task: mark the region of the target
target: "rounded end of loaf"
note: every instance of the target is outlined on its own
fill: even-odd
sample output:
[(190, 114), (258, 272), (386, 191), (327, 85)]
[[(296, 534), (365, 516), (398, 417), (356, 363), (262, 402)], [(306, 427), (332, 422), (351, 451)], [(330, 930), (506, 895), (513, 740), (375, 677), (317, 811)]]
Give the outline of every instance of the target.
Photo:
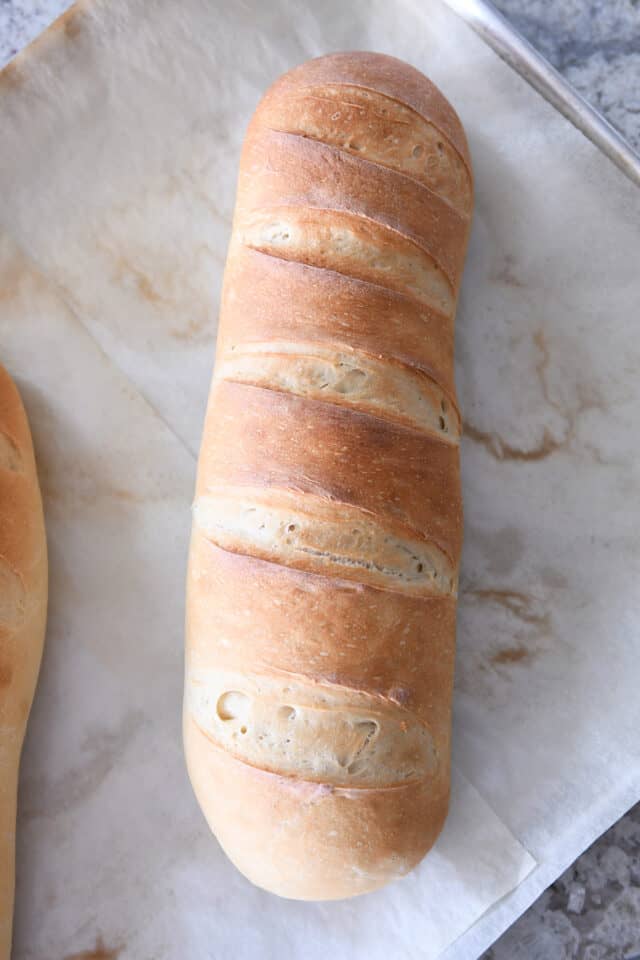
[[(470, 178), (472, 170), (470, 153), (464, 128), (454, 108), (434, 83), (419, 70), (404, 61), (389, 55), (370, 51), (344, 51), (325, 55), (307, 61), (284, 74), (274, 82), (265, 95), (256, 112), (256, 119), (272, 100), (302, 92), (304, 88), (349, 86), (375, 94), (380, 94), (408, 108), (442, 133), (455, 149), (463, 161)], [(382, 112), (386, 108), (382, 107), (377, 111), (379, 120), (383, 120)]]
[(448, 804), (448, 783), (442, 778), (383, 789), (346, 789), (271, 773), (242, 762), (210, 742), (188, 713), (184, 714), (184, 740), (188, 771), (199, 804), (209, 825), (229, 859), (254, 884), (283, 898), (320, 901), (348, 898), (373, 891), (407, 874), (419, 863), (435, 841), (446, 819)]

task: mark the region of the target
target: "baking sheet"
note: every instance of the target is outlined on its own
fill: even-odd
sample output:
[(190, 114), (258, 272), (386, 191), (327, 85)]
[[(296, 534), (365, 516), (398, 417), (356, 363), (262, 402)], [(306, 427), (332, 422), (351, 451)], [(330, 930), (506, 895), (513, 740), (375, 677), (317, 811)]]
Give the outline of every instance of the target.
[[(633, 439), (640, 434), (637, 319), (640, 194), (618, 171), (437, 0), (418, 7), (405, 3), (243, 4), (125, 0), (117, 5), (84, 3), (0, 74), (0, 227), (0, 350), (24, 388), (42, 470), (52, 557), (51, 610), (47, 649), (25, 755), (20, 826), (16, 957), (33, 960), (67, 957), (101, 943), (126, 958), (295, 956), (473, 958), (601, 831), (640, 796), (637, 683), (640, 481)], [(345, 48), (377, 49), (405, 58), (429, 74), (457, 107), (468, 132), (475, 167), (477, 208), (458, 321), (458, 389), (467, 426), (462, 455), (466, 516), (454, 729), (454, 785), (451, 817), (435, 851), (415, 874), (387, 890), (352, 902), (320, 905), (285, 903), (251, 888), (228, 864), (204, 825), (186, 780), (180, 748), (183, 587), (194, 465), (213, 355), (216, 310), (243, 130), (261, 92), (280, 72), (310, 56)]]
[(572, 123), (602, 151), (630, 180), (640, 187), (640, 157), (616, 128), (575, 89), (510, 23), (494, 6), (489, 0), (445, 0), (448, 6), (462, 17), (495, 52), (512, 67), (558, 111)]
[(464, 776), (456, 772), (452, 815), (438, 850), (414, 875), (390, 890), (353, 902), (319, 905), (284, 902), (252, 887), (226, 860), (207, 828), (188, 783), (181, 750), (183, 584), (189, 531), (189, 507), (195, 463), (190, 453), (100, 349), (55, 286), (14, 243), (3, 238), (0, 261), (2, 357), (22, 388), (32, 423), (45, 500), (50, 556), (50, 611), (46, 651), (24, 759), (20, 808), (15, 957), (39, 960), (68, 957), (101, 944), (119, 958), (154, 960), (230, 956), (245, 960), (283, 956), (325, 958), (328, 948), (338, 956), (384, 960), (391, 939), (407, 957), (435, 956), (495, 899), (507, 893), (529, 870), (533, 861)]

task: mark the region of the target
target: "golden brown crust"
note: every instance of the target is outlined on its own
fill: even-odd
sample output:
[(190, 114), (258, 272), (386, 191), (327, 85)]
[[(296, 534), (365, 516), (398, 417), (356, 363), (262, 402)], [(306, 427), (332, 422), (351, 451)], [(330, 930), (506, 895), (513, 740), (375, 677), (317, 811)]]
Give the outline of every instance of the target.
[(455, 600), (436, 596), (428, 600), (379, 590), (356, 583), (312, 574), (221, 550), (194, 529), (190, 557), (190, 580), (198, 587), (190, 592), (188, 610), (189, 658), (201, 669), (239, 670), (245, 663), (260, 674), (272, 670), (280, 675), (313, 676), (317, 681), (366, 690), (415, 712), (432, 730), (439, 754), (447, 753), (449, 730), (449, 712), (442, 710), (440, 699), (452, 689), (454, 658)]
[(346, 210), (328, 209), (297, 204), (258, 210), (239, 218), (240, 227), (234, 235), (235, 244), (242, 244), (270, 255), (309, 264), (399, 292), (440, 313), (452, 322), (456, 296), (454, 286), (433, 257), (410, 237), (384, 223)]
[(29, 427), (18, 391), (7, 372), (0, 365), (0, 554), (0, 765), (2, 772), (0, 779), (0, 958), (8, 958), (10, 954), (14, 879), (14, 850), (18, 770), (21, 750), (41, 659), (46, 613), (47, 585), (47, 564), (43, 514)]
[(291, 90), (288, 96), (266, 97), (252, 123), (276, 130), (292, 133), (325, 143), (402, 173), (436, 193), (464, 217), (470, 217), (472, 201), (472, 182), (466, 163), (446, 137), (433, 125), (410, 108), (383, 94), (345, 84), (323, 84)]
[(330, 211), (342, 211), (385, 226), (408, 238), (427, 253), (444, 273), (453, 288), (457, 287), (462, 272), (468, 223), (435, 193), (396, 171), (375, 165), (360, 157), (353, 157), (321, 142), (286, 133), (250, 127), (242, 153), (235, 226), (241, 230), (245, 218), (256, 211), (295, 206), (324, 210), (327, 221), (331, 219)]
[[(335, 504), (338, 515), (341, 502), (357, 506), (377, 517), (387, 518), (436, 543), (456, 565), (460, 554), (462, 531), (458, 449), (435, 438), (374, 417), (336, 406), (271, 390), (219, 380), (212, 385), (210, 405), (216, 416), (208, 417), (204, 427), (196, 496), (204, 496), (212, 488), (255, 486), (286, 489), (319, 496)], [(242, 414), (242, 429), (237, 429), (239, 410)]]
[(459, 120), (435, 86), (406, 64), (378, 54), (346, 53), (310, 61), (279, 80), (264, 97), (249, 128), (242, 156), (234, 227), (225, 274), (216, 366), (200, 453), (188, 580), (184, 735), (189, 772), (202, 809), (229, 857), (254, 882), (285, 897), (328, 900), (363, 893), (409, 871), (432, 845), (446, 817), (455, 629), (455, 579), (461, 550), (462, 521), (453, 358), (453, 317), (469, 227), (472, 186), (467, 145)]
[(356, 51), (338, 53), (313, 59), (290, 71), (273, 84), (263, 100), (286, 95), (289, 91), (324, 84), (346, 84), (381, 93), (409, 107), (442, 132), (462, 157), (471, 173), (471, 160), (463, 127), (455, 111), (436, 86), (419, 71), (398, 59), (384, 54)]
[[(423, 370), (438, 383), (454, 402), (453, 325), (440, 314), (394, 291), (304, 264), (268, 256), (241, 246), (228, 262), (225, 272), (222, 315), (233, 312), (233, 323), (220, 324), (216, 362), (220, 363), (247, 344), (272, 340), (293, 340), (314, 341), (333, 347), (346, 346), (383, 358), (391, 358)], [(242, 302), (242, 309), (233, 309), (236, 301)]]

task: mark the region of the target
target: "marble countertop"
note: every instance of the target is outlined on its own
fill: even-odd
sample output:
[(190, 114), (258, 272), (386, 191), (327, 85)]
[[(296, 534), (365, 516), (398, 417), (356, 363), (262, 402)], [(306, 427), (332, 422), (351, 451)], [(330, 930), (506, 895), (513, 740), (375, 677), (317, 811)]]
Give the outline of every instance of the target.
[[(484, 960), (633, 960), (640, 956), (640, 804), (593, 845), (485, 955)], [(635, 148), (640, 150), (640, 2), (634, 0), (518, 0), (497, 0), (496, 5), (514, 24), (565, 76), (571, 83), (623, 133)], [(4, 64), (69, 5), (67, 0), (0, 0), (0, 65)]]

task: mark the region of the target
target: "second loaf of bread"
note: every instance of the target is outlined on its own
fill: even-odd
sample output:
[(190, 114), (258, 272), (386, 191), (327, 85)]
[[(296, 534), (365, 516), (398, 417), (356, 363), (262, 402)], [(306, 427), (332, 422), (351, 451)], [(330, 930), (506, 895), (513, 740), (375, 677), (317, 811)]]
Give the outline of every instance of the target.
[(408, 872), (431, 846), (446, 817), (449, 786), (449, 750), (457, 575), (462, 533), (458, 448), (460, 429), (453, 375), (454, 315), (472, 208), (472, 181), (465, 135), (452, 107), (423, 75), (392, 57), (348, 52), (311, 61), (285, 75), (267, 93), (251, 121), (242, 155), (235, 217), (224, 282), (216, 364), (200, 455), (189, 567), (184, 732), (189, 774), (206, 817), (228, 855), (252, 881), (285, 897), (324, 899), (364, 893)]

